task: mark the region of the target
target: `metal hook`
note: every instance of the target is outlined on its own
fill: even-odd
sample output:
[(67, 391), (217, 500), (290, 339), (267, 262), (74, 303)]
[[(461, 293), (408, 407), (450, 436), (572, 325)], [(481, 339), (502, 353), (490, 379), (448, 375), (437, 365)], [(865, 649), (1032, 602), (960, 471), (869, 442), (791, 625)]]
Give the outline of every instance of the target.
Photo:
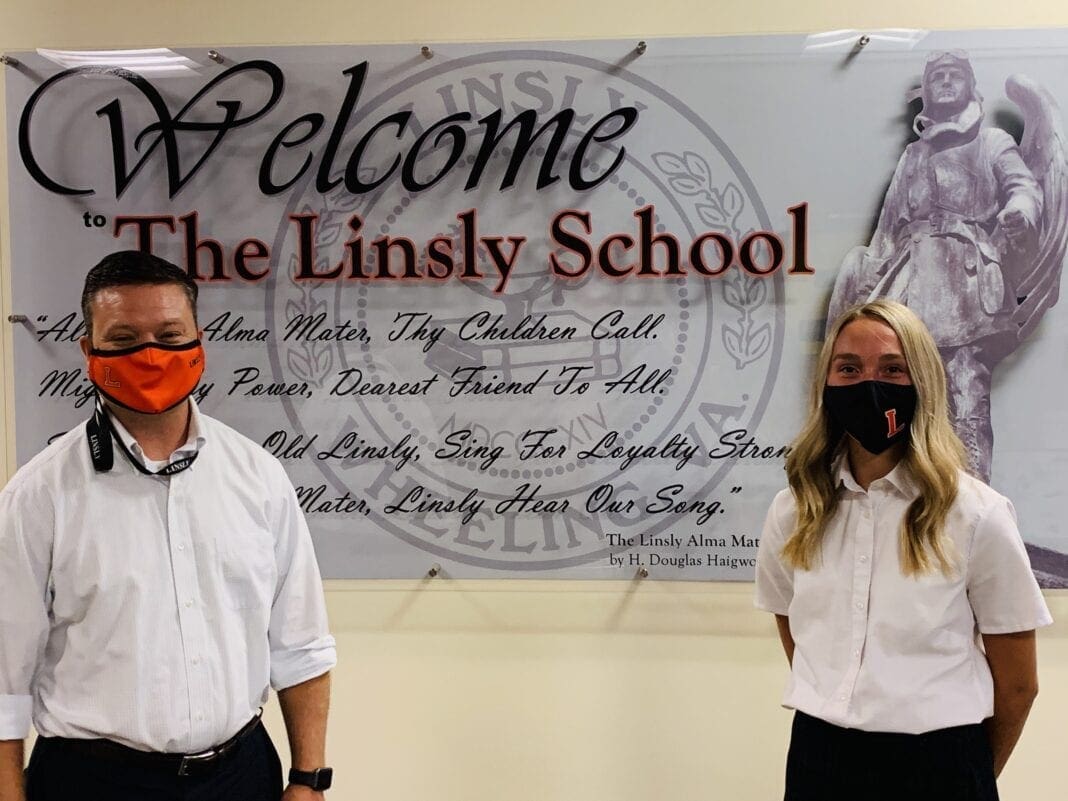
[(871, 39), (869, 35), (866, 34), (861, 36), (858, 40), (857, 45), (858, 48), (862, 48), (866, 46), (870, 43)]
[(222, 64), (224, 60), (223, 56), (215, 49), (210, 49), (207, 54), (209, 59), (217, 63)]
[(12, 313), (14, 314), (9, 314), (7, 318), (10, 323), (23, 323), (28, 322), (28, 317), (23, 314), (16, 314)]
[(636, 578), (641, 579), (646, 579), (649, 575), (649, 570), (645, 567), (640, 567), (636, 573)]
[(432, 578), (438, 576), (441, 572), (441, 566), (437, 563), (433, 563), (427, 572), (426, 576)]
[(20, 63), (18, 60), (11, 56), (0, 54), (0, 64), (12, 67), (17, 67)]
[(422, 56), (427, 59), (431, 59), (434, 55), (433, 50), (428, 46), (422, 46), (420, 51)]
[(636, 55), (644, 55), (647, 49), (647, 44), (644, 40), (640, 40), (635, 49)]

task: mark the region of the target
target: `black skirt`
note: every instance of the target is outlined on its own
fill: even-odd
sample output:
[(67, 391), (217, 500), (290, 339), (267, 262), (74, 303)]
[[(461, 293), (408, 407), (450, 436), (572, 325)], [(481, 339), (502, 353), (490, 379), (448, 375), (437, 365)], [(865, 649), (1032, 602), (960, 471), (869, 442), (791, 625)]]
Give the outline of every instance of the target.
[(953, 727), (920, 734), (869, 732), (839, 727), (797, 711), (794, 719), (787, 763), (785, 801), (998, 801), (989, 736), (981, 724)]

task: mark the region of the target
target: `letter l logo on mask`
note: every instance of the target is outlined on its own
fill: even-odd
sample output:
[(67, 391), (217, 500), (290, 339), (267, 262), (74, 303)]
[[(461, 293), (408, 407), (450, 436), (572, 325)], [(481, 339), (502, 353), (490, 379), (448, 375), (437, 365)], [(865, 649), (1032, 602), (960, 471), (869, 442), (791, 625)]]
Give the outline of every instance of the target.
[(884, 412), (888, 423), (888, 429), (887, 438), (891, 438), (900, 432), (905, 426), (898, 426), (896, 419), (896, 409), (891, 409)]

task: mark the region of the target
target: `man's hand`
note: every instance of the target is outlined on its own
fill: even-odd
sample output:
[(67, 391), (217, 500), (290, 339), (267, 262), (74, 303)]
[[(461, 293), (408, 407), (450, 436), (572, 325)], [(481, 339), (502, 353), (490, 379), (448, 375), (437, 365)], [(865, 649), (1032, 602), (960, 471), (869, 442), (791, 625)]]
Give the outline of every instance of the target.
[(302, 785), (296, 785), (290, 784), (286, 788), (281, 801), (325, 801), (325, 794)]
[(997, 217), (999, 227), (1013, 247), (1019, 247), (1025, 244), (1025, 238), (1029, 232), (1030, 226), (1026, 218), (1022, 212), (1016, 209), (1003, 209)]

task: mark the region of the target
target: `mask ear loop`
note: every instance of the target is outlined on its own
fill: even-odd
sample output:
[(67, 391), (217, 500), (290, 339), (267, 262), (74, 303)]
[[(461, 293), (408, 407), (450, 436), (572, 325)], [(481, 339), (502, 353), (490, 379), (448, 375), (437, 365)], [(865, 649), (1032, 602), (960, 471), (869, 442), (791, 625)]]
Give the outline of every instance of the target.
[(92, 464), (96, 472), (108, 472), (114, 467), (114, 449), (112, 439), (112, 430), (99, 395), (97, 395), (94, 413), (86, 424), (86, 431)]

